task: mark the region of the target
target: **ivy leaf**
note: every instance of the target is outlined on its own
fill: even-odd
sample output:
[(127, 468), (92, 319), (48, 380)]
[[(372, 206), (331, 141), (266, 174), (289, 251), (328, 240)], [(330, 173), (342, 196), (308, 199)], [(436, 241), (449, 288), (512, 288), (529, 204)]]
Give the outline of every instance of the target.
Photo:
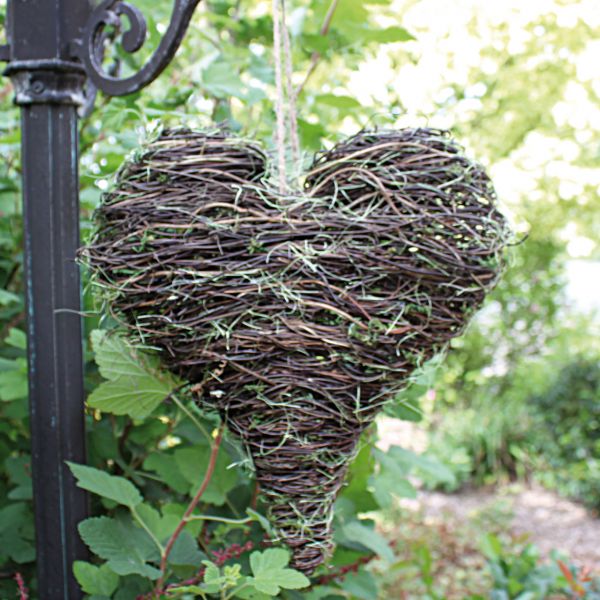
[(289, 552), (283, 549), (275, 548), (271, 548), (261, 552), (253, 552), (250, 556), (250, 563), (253, 575), (247, 579), (248, 583), (254, 586), (257, 591), (274, 596), (278, 595), (281, 589), (301, 589), (311, 584), (307, 577), (298, 571), (287, 567), (290, 557)]
[(107, 517), (88, 518), (79, 524), (78, 529), (83, 540), (94, 554), (106, 560), (109, 568), (119, 575), (137, 574), (154, 580), (160, 576), (160, 570), (148, 564), (149, 561), (157, 561), (160, 557), (148, 533), (128, 522), (122, 521)]
[(110, 569), (106, 563), (99, 567), (84, 561), (75, 561), (73, 564), (73, 571), (76, 579), (84, 592), (88, 594), (109, 597), (112, 595), (117, 588), (119, 581), (119, 576)]
[(78, 486), (91, 492), (128, 507), (133, 508), (142, 502), (142, 497), (138, 489), (128, 480), (119, 476), (114, 476), (100, 470), (88, 466), (67, 462), (67, 463), (73, 474), (77, 479)]

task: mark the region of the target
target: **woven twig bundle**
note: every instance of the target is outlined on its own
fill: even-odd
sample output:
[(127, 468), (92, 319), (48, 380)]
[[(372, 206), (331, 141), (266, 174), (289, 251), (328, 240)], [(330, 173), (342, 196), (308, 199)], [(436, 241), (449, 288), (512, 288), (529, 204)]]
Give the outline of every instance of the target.
[(197, 400), (216, 408), (251, 454), (272, 523), (293, 552), (293, 566), (310, 574), (331, 548), (331, 509), (362, 431), (372, 422), (382, 404), (406, 386), (411, 372), (463, 331), (467, 321), (496, 282), (503, 263), (502, 252), (509, 234), (506, 222), (496, 208), (493, 186), (481, 166), (467, 159), (446, 132), (430, 129), (407, 129), (396, 131), (364, 131), (318, 156), (306, 176), (304, 190), (290, 196), (278, 194), (269, 183), (266, 156), (256, 144), (219, 133), (166, 130), (119, 173), (115, 189), (105, 195), (97, 216), (97, 234), (85, 252), (97, 282), (109, 292), (113, 309), (137, 338), (158, 349), (167, 368), (202, 389)]

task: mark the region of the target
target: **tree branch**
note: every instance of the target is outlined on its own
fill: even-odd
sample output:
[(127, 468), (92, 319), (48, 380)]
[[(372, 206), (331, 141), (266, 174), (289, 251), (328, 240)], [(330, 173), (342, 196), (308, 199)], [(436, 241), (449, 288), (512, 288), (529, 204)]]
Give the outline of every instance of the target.
[[(311, 57), (311, 63), (304, 79), (297, 87), (295, 92), (295, 96), (297, 99), (303, 90), (307, 82), (315, 70), (321, 58), (321, 54), (317, 51), (314, 51)], [(319, 33), (323, 36), (327, 35), (336, 9), (338, 5), (339, 0), (332, 0), (327, 12)]]
[(159, 597), (162, 590), (166, 574), (168, 557), (176, 541), (188, 522), (193, 512), (207, 488), (211, 480), (215, 467), (218, 453), (222, 440), (224, 428), (224, 422), (219, 427), (218, 433), (212, 445), (209, 462), (202, 482), (196, 494), (189, 504), (180, 522), (168, 541), (161, 558), (160, 571), (161, 569), (161, 576), (158, 580), (155, 587), (155, 594)]

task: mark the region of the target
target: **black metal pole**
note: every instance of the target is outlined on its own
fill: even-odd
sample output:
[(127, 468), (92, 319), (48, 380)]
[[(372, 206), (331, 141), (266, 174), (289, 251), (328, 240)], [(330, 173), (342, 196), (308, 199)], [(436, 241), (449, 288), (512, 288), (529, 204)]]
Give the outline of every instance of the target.
[(118, 73), (103, 72), (104, 44), (118, 36), (103, 34), (107, 26), (120, 33), (123, 50), (136, 52), (145, 41), (146, 25), (142, 12), (124, 0), (93, 1), (89, 0), (8, 0), (7, 28), (8, 44), (0, 47), (0, 61), (9, 62), (5, 74), (11, 77), (15, 90), (15, 103), (21, 107), (26, 299), (28, 315), (29, 394), (32, 441), (32, 462), (39, 598), (49, 600), (82, 598), (82, 593), (72, 574), (72, 562), (87, 555), (77, 531), (77, 524), (87, 516), (87, 496), (76, 484), (65, 461), (85, 462), (84, 391), (80, 307), (80, 279), (75, 257), (79, 245), (78, 108), (92, 109), (96, 88), (110, 95), (126, 95), (140, 90), (156, 78), (168, 65), (182, 40), (199, 0), (174, 0), (171, 22), (158, 47), (136, 74), (119, 80)]
[(24, 252), (28, 335), (29, 395), (32, 442), (32, 460), (39, 598), (52, 600), (82, 598), (82, 593), (72, 574), (72, 561), (86, 556), (85, 548), (77, 533), (77, 523), (87, 516), (87, 497), (77, 486), (64, 461), (85, 462), (84, 398), (79, 268), (74, 259), (79, 245), (78, 150), (77, 108), (83, 99), (84, 69), (68, 59), (68, 43), (84, 25), (90, 11), (86, 2), (75, 0), (15, 0), (9, 3), (8, 29), (10, 60), (7, 72), (12, 78), (22, 119), (22, 156), (25, 245)]

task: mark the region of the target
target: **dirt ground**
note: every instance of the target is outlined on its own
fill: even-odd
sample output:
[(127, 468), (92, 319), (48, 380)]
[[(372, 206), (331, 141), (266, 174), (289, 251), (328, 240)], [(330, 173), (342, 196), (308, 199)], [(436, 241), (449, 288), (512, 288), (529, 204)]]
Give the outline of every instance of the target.
[[(506, 520), (511, 531), (518, 535), (526, 535), (539, 549), (543, 555), (548, 555), (552, 549), (566, 553), (575, 563), (600, 571), (600, 519), (581, 506), (539, 486), (510, 485), (492, 489), (465, 491), (453, 494), (422, 491), (416, 500), (410, 503), (414, 508), (423, 510), (426, 515), (438, 517), (448, 514), (460, 519), (469, 519), (476, 512), (496, 504), (499, 509), (506, 514)], [(383, 450), (394, 444), (420, 451), (424, 449), (426, 442), (426, 435), (412, 424), (391, 419), (384, 419), (380, 422), (379, 431), (381, 438), (380, 446)]]

